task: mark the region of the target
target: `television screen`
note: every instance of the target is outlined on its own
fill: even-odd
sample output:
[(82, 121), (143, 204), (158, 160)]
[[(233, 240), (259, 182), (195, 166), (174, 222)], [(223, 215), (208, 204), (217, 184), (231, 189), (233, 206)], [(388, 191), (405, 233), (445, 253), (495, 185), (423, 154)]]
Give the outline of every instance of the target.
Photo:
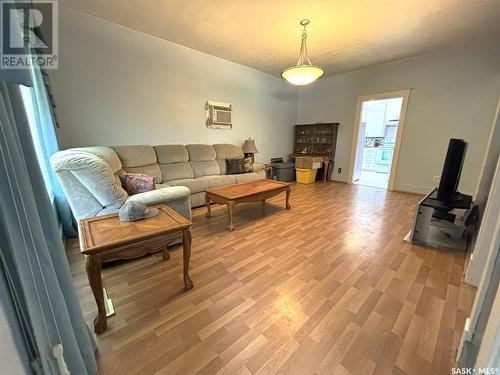
[(456, 139), (452, 138), (449, 142), (448, 150), (446, 156), (437, 193), (437, 199), (445, 202), (454, 200), (457, 191), (464, 159), (467, 147), (467, 142), (462, 139)]

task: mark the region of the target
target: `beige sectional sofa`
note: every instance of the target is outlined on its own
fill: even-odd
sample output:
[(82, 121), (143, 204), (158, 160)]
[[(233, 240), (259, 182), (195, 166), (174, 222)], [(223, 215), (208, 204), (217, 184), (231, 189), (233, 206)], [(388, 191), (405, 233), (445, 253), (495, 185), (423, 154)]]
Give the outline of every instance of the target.
[[(53, 155), (51, 159), (52, 166), (62, 185), (76, 219), (80, 220), (88, 217), (102, 215), (117, 211), (128, 200), (140, 200), (148, 204), (166, 203), (189, 219), (191, 218), (190, 208), (205, 205), (205, 190), (226, 185), (257, 180), (265, 178), (264, 164), (254, 164), (254, 172), (242, 174), (230, 175), (226, 173), (226, 159), (243, 158), (243, 152), (241, 147), (229, 144), (218, 144), (212, 145), (192, 144), (190, 145), (169, 145), (149, 146), (145, 145), (77, 148), (61, 151)], [(142, 173), (155, 177), (156, 190), (129, 196), (121, 186), (118, 174), (121, 170), (131, 173)]]

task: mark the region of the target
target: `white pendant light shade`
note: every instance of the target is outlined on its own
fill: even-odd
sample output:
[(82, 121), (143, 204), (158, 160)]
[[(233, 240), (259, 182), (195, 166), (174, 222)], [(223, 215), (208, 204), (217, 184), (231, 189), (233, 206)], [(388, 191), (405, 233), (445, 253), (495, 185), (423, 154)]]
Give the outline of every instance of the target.
[(324, 70), (318, 66), (310, 65), (302, 65), (288, 68), (283, 71), (281, 75), (286, 80), (291, 83), (295, 85), (306, 85), (313, 82), (319, 78), (324, 74)]
[(301, 46), (299, 57), (297, 65), (283, 70), (281, 74), (283, 78), (292, 84), (301, 86), (309, 84), (315, 81), (323, 75), (324, 71), (321, 67), (313, 65), (309, 59), (307, 53), (307, 36), (306, 27), (310, 21), (304, 18), (300, 23), (303, 27)]

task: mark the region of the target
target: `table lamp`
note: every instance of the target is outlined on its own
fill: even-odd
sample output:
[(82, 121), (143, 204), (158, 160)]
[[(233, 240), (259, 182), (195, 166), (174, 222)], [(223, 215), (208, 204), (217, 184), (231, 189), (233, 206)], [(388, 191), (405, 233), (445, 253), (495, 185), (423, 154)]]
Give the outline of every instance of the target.
[(258, 153), (258, 151), (255, 145), (255, 140), (248, 138), (246, 141), (245, 139), (242, 149), (244, 153), (245, 157), (251, 157), (252, 159), (252, 164), (254, 161), (254, 154), (257, 153)]

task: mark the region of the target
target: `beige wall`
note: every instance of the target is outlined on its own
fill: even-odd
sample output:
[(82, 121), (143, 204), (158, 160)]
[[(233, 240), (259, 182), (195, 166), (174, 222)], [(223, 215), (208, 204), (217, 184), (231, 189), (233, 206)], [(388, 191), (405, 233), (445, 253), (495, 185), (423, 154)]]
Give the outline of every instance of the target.
[[(324, 79), (300, 90), (298, 110), (298, 122), (303, 123), (319, 121), (340, 123), (335, 170), (332, 176), (334, 180), (347, 181), (357, 97), (361, 95), (412, 88), (394, 186), (396, 190), (425, 193), (434, 186), (432, 177), (441, 173), (449, 137), (463, 138), (469, 142), (466, 158), (462, 174), (460, 189), (472, 195), (475, 191), (500, 91), (500, 44), (490, 44), (480, 47), (445, 51), (408, 60), (381, 65)], [(336, 173), (341, 166), (342, 174)]]
[[(59, 69), (50, 73), (61, 128), (58, 133), (63, 148), (94, 145), (147, 144), (227, 143), (242, 144), (246, 137), (254, 137), (260, 153), (255, 156), (257, 161), (268, 161), (271, 157), (287, 155), (291, 151), (293, 133), (291, 125), (296, 118), (297, 91), (279, 78), (199, 52), (83, 14), (61, 6), (60, 15), (59, 50), (60, 54)], [(204, 104), (208, 100), (233, 103), (233, 130), (206, 129)]]

